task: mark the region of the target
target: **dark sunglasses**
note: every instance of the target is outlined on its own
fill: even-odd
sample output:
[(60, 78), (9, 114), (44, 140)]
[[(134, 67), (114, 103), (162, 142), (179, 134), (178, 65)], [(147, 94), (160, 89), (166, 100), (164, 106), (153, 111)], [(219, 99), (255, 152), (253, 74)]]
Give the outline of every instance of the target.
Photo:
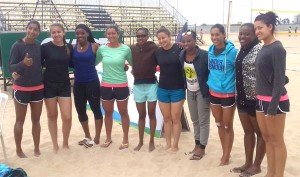
[(136, 35), (137, 38), (143, 38), (147, 36), (148, 35)]

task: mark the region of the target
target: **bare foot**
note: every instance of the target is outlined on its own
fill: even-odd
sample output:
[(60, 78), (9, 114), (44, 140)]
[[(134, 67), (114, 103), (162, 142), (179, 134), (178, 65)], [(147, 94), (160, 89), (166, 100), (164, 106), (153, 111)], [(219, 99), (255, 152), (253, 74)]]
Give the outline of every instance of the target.
[(176, 152), (180, 149), (177, 147), (173, 147), (172, 146), (171, 151)]
[(100, 142), (100, 140), (98, 140), (94, 139), (94, 142), (97, 146)]
[(261, 169), (258, 167), (252, 165), (252, 166), (240, 174), (240, 177), (247, 177), (255, 175), (261, 172)]
[(22, 149), (21, 151), (16, 151), (17, 156), (20, 158), (27, 158), (27, 156), (23, 153)]
[(134, 149), (135, 151), (139, 151), (143, 145), (144, 144), (140, 142)]
[(40, 150), (39, 149), (35, 149), (34, 151), (34, 155), (35, 157), (39, 157), (40, 155)]
[(222, 159), (219, 165), (220, 166), (230, 165), (229, 164), (229, 159)]
[(154, 142), (149, 142), (149, 152), (152, 152), (155, 148)]
[(58, 153), (59, 147), (60, 146), (54, 146), (53, 149), (53, 153), (56, 154)]
[(69, 145), (67, 144), (63, 144), (63, 149), (69, 149)]

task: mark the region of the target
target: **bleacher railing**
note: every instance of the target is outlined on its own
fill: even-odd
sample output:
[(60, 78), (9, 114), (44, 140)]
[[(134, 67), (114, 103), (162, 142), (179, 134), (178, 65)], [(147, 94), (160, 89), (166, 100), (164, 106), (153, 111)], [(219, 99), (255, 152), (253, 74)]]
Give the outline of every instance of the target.
[(160, 6), (161, 6), (167, 10), (170, 14), (172, 14), (175, 19), (182, 25), (184, 25), (187, 20), (182, 14), (167, 1), (165, 0), (159, 0), (159, 2)]

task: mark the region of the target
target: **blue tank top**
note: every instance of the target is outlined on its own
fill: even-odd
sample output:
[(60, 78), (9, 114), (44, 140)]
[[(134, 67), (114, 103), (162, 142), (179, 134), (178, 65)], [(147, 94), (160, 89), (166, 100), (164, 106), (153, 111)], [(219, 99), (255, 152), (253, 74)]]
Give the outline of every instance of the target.
[(88, 48), (85, 52), (78, 52), (77, 49), (77, 44), (75, 45), (72, 58), (74, 66), (74, 77), (76, 82), (87, 82), (92, 81), (98, 79), (97, 70), (96, 72), (95, 64), (96, 58), (96, 54), (94, 54), (92, 49), (92, 45), (93, 44), (89, 43)]

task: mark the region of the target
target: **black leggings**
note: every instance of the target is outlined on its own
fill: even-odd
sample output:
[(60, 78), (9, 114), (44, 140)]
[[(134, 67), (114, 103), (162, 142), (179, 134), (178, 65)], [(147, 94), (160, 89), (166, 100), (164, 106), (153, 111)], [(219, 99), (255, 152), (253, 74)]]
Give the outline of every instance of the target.
[(98, 79), (96, 80), (84, 83), (79, 82), (75, 82), (74, 84), (74, 88), (73, 93), (74, 91), (74, 97), (75, 107), (78, 114), (79, 122), (83, 122), (88, 120), (88, 117), (86, 113), (86, 105), (88, 100), (89, 104), (89, 105), (92, 111), (93, 111), (94, 117), (96, 120), (101, 119), (103, 118), (102, 113), (100, 107), (100, 83)]

